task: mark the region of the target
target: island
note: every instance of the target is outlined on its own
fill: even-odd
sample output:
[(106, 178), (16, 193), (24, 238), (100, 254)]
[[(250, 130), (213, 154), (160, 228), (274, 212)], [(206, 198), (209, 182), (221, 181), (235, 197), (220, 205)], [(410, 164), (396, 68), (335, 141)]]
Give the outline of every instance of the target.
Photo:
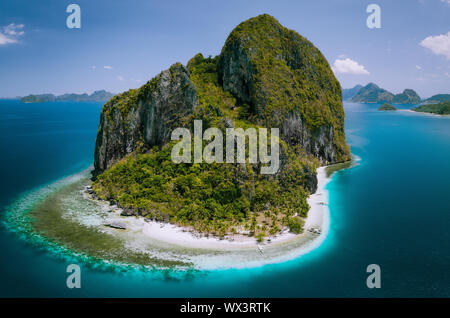
[(20, 98), (21, 102), (26, 103), (36, 103), (51, 102), (55, 101), (55, 96), (52, 94), (46, 94), (34, 95), (33, 94)]
[(450, 94), (436, 94), (425, 100), (424, 99), (424, 103), (433, 104), (435, 104), (446, 101), (450, 101)]
[(433, 104), (424, 104), (420, 106), (413, 108), (412, 107), (412, 111), (419, 112), (435, 114), (440, 115), (450, 115), (450, 101), (444, 101), (444, 102)]
[(342, 89), (342, 100), (347, 101), (345, 100), (349, 100), (355, 96), (363, 87), (364, 86), (358, 84), (353, 87), (354, 88)]
[(354, 96), (350, 98), (350, 102), (369, 103), (383, 103), (406, 104), (417, 104), (421, 102), (421, 98), (414, 90), (410, 89), (405, 89), (402, 93), (398, 94), (394, 94), (384, 89), (373, 83), (370, 83), (360, 89)]
[(99, 90), (89, 95), (85, 93), (83, 94), (65, 94), (57, 96), (50, 94), (43, 94), (33, 95), (33, 94), (20, 98), (21, 102), (26, 103), (32, 103), (55, 102), (106, 102), (115, 95), (104, 90)]
[(377, 109), (380, 111), (393, 111), (398, 110), (395, 107), (387, 103), (385, 103)]
[[(44, 198), (33, 192), (29, 205), (7, 218), (24, 235), (33, 241), (85, 262), (99, 262), (103, 266), (143, 266), (147, 268), (170, 268), (207, 269), (257, 266), (296, 258), (319, 246), (326, 238), (330, 223), (327, 184), (334, 172), (352, 166), (350, 149), (346, 141), (341, 87), (324, 55), (309, 41), (294, 31), (284, 27), (272, 16), (264, 14), (242, 22), (229, 35), (219, 55), (206, 57), (198, 53), (185, 64), (176, 63), (161, 72), (138, 89), (131, 89), (111, 98), (102, 108), (94, 153), (94, 167), (52, 184)], [(204, 134), (214, 127), (225, 136), (228, 130), (256, 131), (261, 139), (263, 129), (267, 129), (266, 153), (278, 147), (278, 168), (270, 173), (262, 173), (268, 164), (258, 151), (258, 161), (250, 160), (251, 149), (249, 138), (244, 138), (243, 161), (221, 162), (192, 161), (199, 143), (203, 156), (212, 142), (226, 141), (216, 135), (206, 139)], [(175, 138), (180, 131), (195, 137), (199, 133), (205, 137), (194, 139), (192, 151), (186, 150), (188, 161), (174, 161), (172, 155), (181, 140)], [(210, 149), (209, 153), (215, 156), (217, 148)], [(237, 150), (230, 158), (238, 159)]]
[(410, 89), (405, 89), (403, 92), (395, 95), (392, 101), (392, 103), (397, 104), (417, 104), (421, 102), (421, 98), (420, 97), (414, 90)]
[[(296, 233), (301, 233), (309, 208), (306, 200), (317, 188), (316, 170), (319, 166), (348, 161), (351, 154), (345, 140), (343, 110), (340, 85), (322, 53), (309, 41), (295, 32), (284, 27), (271, 16), (264, 14), (241, 23), (230, 33), (219, 56), (206, 58), (199, 53), (184, 66), (177, 62), (138, 89), (133, 89), (116, 96), (104, 105), (96, 142), (93, 190), (98, 198), (120, 206), (128, 211), (127, 215), (137, 215), (153, 220), (190, 227), (201, 233), (221, 237), (235, 233), (248, 233), (260, 241), (267, 236), (272, 236), (287, 228)], [(280, 128), (281, 168), (274, 176), (260, 174), (260, 165), (253, 163), (241, 164), (207, 163), (197, 164), (174, 164), (170, 157), (173, 145), (170, 141), (171, 132), (178, 127), (192, 128), (193, 119), (200, 119), (205, 127), (216, 127), (224, 131), (228, 128), (275, 127)]]

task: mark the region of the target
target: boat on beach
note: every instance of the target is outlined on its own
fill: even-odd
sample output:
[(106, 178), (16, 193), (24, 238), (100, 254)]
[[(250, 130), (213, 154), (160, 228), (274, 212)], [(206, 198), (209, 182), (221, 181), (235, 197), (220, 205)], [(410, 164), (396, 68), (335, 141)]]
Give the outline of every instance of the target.
[(321, 234), (321, 229), (319, 228), (312, 227), (307, 230), (310, 232), (316, 234)]

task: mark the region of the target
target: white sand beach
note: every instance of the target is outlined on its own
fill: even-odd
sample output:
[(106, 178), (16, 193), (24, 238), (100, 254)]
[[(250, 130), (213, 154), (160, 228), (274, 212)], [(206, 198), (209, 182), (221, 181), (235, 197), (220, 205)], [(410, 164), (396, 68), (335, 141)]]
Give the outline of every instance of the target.
[(398, 109), (397, 111), (406, 113), (410, 114), (414, 114), (424, 116), (429, 116), (445, 118), (450, 118), (450, 115), (446, 114), (439, 114), (424, 112), (420, 112), (414, 111), (410, 109)]
[[(110, 205), (106, 202), (93, 199), (85, 190), (90, 183), (89, 177), (85, 177), (73, 183), (68, 179), (67, 184), (72, 186), (63, 191), (56, 192), (54, 199), (60, 203), (56, 205), (62, 219), (73, 221), (71, 226), (77, 223), (84, 228), (90, 228), (95, 232), (103, 233), (110, 236), (112, 240), (122, 243), (122, 253), (135, 252), (148, 255), (150, 263), (152, 259), (178, 261), (189, 264), (189, 268), (206, 269), (210, 270), (230, 268), (256, 267), (271, 263), (277, 263), (297, 258), (315, 249), (322, 244), (328, 234), (330, 219), (328, 204), (328, 191), (324, 188), (331, 179), (326, 177), (326, 167), (322, 167), (317, 170), (318, 184), (317, 191), (308, 198), (310, 209), (304, 225), (305, 232), (298, 234), (290, 233), (287, 229), (274, 237), (267, 237), (263, 243), (258, 243), (255, 238), (241, 234), (233, 235), (220, 239), (216, 237), (205, 237), (181, 227), (172, 224), (149, 221), (142, 217), (130, 216), (121, 216), (122, 209)], [(85, 244), (83, 240), (73, 242), (75, 252), (77, 244)], [(312, 232), (311, 228), (320, 229), (320, 232)], [(111, 227), (112, 223), (119, 227)]]

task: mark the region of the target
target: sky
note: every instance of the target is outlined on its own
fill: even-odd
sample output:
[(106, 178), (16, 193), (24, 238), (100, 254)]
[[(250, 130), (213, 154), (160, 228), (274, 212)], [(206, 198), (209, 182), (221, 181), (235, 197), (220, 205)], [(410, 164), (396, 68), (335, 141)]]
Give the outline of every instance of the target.
[[(147, 1), (131, 0), (126, 1), (48, 0), (33, 1), (25, 0), (1, 0), (0, 5), (0, 97), (11, 97), (45, 93), (81, 93), (104, 89), (116, 93), (139, 87), (175, 62), (186, 64), (189, 59), (199, 52), (206, 56), (219, 54), (228, 35), (236, 25), (247, 19), (263, 13), (271, 14), (283, 25), (298, 32), (312, 42), (324, 54), (344, 89), (373, 82), (395, 94), (408, 87), (416, 90), (422, 98), (439, 93), (450, 93), (450, 0), (327, 0), (269, 0), (233, 0)], [(68, 28), (66, 22), (68, 15), (66, 9), (69, 4), (78, 4), (81, 10), (81, 28)], [(366, 23), (370, 14), (365, 11), (370, 4), (377, 4), (380, 9), (380, 28), (369, 28)]]

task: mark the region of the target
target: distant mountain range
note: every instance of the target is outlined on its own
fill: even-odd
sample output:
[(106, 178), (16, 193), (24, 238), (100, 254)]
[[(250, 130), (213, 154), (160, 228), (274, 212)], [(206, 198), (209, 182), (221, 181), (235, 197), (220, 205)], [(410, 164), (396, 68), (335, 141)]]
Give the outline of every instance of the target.
[(394, 97), (392, 101), (392, 103), (397, 104), (417, 104), (421, 102), (421, 98), (420, 97), (414, 90), (410, 89), (405, 89), (402, 93), (394, 95)]
[(405, 104), (417, 104), (422, 101), (420, 97), (414, 90), (410, 89), (405, 89), (402, 93), (394, 94), (384, 89), (373, 83), (370, 83), (365, 86), (358, 85), (352, 88), (348, 89), (343, 89), (342, 93), (343, 97), (343, 100), (349, 100), (353, 102), (368, 103), (382, 103)]
[(34, 95), (32, 94), (21, 98), (21, 102), (28, 103), (56, 102), (105, 102), (112, 98), (115, 95), (111, 93), (104, 90), (99, 90), (89, 95), (85, 93), (83, 94), (65, 94), (57, 96), (50, 94), (44, 94)]

